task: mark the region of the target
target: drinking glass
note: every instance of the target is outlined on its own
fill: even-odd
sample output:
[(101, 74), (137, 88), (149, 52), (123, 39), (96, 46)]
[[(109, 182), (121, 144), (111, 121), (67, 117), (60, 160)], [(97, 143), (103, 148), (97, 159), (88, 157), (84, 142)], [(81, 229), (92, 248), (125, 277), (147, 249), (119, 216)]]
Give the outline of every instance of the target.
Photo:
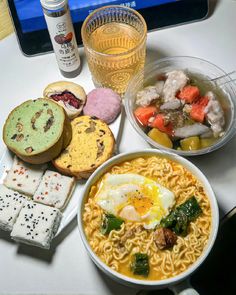
[(109, 6), (106, 6), (96, 10), (89, 15), (84, 22), (81, 30), (84, 48), (90, 71), (92, 75), (93, 81), (96, 87), (107, 87), (112, 89), (121, 95), (123, 95), (131, 78), (144, 67), (146, 52), (146, 45), (147, 27), (144, 19), (138, 12), (128, 7), (116, 5)]

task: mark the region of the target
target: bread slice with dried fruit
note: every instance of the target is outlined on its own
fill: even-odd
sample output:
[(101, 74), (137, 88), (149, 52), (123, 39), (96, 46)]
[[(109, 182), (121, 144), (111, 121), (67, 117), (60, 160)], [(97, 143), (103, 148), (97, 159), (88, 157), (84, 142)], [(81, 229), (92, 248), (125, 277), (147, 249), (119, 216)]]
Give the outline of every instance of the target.
[(72, 140), (68, 146), (53, 162), (56, 168), (61, 172), (65, 174), (74, 176), (78, 178), (88, 178), (92, 173), (95, 169), (107, 160), (112, 156), (114, 150), (115, 142), (112, 132), (106, 123), (94, 117), (86, 116), (82, 116), (77, 118), (76, 118), (71, 122), (72, 126)]
[(3, 140), (9, 149), (13, 152), (20, 158), (26, 162), (34, 164), (40, 164), (48, 162), (59, 155), (62, 150), (70, 143), (72, 131), (70, 122), (63, 108), (56, 103), (50, 100), (41, 98), (36, 100), (29, 100), (16, 107), (9, 115), (4, 125), (3, 132)]
[(43, 93), (44, 97), (50, 99), (54, 101), (64, 108), (66, 112), (70, 119), (72, 119), (78, 116), (82, 111), (84, 105), (86, 101), (86, 94), (82, 86), (79, 85), (75, 83), (66, 81), (59, 81), (50, 84), (45, 88)]

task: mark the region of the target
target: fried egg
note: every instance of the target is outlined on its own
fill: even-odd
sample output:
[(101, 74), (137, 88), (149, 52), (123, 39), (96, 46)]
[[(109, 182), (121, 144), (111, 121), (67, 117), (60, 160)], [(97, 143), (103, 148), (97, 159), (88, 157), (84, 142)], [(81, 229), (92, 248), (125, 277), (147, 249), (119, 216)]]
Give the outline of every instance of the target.
[(102, 181), (95, 196), (96, 203), (105, 211), (120, 217), (126, 220), (136, 222), (143, 222), (145, 229), (152, 229), (160, 223), (161, 219), (169, 214), (169, 211), (175, 203), (175, 198), (174, 193), (169, 190), (155, 181), (146, 177), (136, 174), (128, 173), (130, 174), (107, 174)]

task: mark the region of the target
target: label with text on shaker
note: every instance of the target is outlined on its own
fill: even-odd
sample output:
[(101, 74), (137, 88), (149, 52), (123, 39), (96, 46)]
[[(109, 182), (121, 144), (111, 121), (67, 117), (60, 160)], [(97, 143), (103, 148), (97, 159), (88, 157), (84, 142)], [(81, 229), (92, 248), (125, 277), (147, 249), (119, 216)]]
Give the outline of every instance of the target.
[(57, 60), (60, 69), (66, 72), (70, 72), (76, 70), (80, 65), (80, 59), (74, 32), (73, 26), (71, 22), (71, 18), (68, 11), (62, 16), (55, 18), (45, 15), (45, 17), (49, 31), (53, 47)]

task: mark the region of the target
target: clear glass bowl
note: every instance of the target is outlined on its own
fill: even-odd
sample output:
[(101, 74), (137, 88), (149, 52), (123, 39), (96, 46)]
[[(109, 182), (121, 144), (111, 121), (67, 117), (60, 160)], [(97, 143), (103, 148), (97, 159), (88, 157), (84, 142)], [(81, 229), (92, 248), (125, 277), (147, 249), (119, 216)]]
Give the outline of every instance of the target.
[[(236, 86), (229, 76), (225, 76), (226, 74), (222, 69), (207, 61), (198, 58), (185, 56), (178, 56), (176, 57), (172, 57), (161, 59), (153, 63), (146, 66), (144, 70), (140, 72), (130, 81), (125, 94), (125, 108), (127, 116), (131, 124), (140, 136), (152, 146), (159, 149), (170, 151), (183, 156), (192, 156), (204, 154), (211, 152), (221, 147), (229, 141), (236, 133)], [(139, 90), (146, 86), (151, 85), (157, 80), (157, 76), (172, 70), (176, 70), (179, 69), (184, 70), (189, 75), (201, 80), (209, 86), (214, 88), (219, 87), (221, 92), (223, 92), (223, 96), (221, 100), (221, 103), (225, 113), (225, 119), (226, 123), (225, 128), (225, 134), (211, 146), (202, 149), (191, 151), (184, 151), (167, 148), (153, 141), (144, 131), (135, 118), (133, 113), (135, 106), (136, 95)], [(224, 77), (219, 79), (215, 83), (208, 80), (223, 76)]]

